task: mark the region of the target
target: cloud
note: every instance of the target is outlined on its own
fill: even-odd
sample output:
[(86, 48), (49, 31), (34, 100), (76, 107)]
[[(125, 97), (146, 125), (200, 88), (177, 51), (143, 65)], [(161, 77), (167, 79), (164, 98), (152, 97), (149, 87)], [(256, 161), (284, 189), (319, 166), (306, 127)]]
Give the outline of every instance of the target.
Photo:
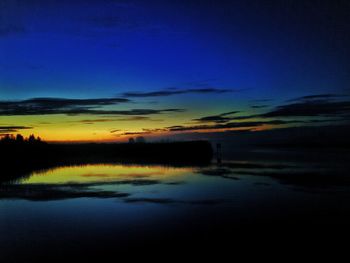
[(232, 112), (228, 112), (217, 115), (207, 116), (196, 119), (193, 119), (194, 121), (199, 122), (209, 122), (224, 123), (229, 121), (233, 119), (232, 117), (225, 117), (239, 112), (240, 111), (230, 111)]
[(195, 119), (192, 120), (196, 122), (205, 123), (214, 122), (219, 124), (221, 123), (225, 123), (236, 120), (246, 120), (256, 118), (260, 118), (262, 117), (261, 114), (248, 115), (238, 116), (228, 116), (232, 114), (240, 113), (240, 111), (230, 111), (232, 112), (228, 112), (216, 115), (207, 116)]
[(120, 110), (104, 110), (102, 106), (116, 105), (122, 103), (130, 102), (130, 100), (125, 98), (108, 98), (86, 99), (77, 99), (55, 98), (34, 98), (30, 99), (17, 101), (0, 101), (0, 116), (23, 115), (40, 115), (55, 114), (78, 115), (82, 114), (103, 115), (147, 115), (158, 114), (166, 112), (183, 112), (183, 109), (142, 109)]
[(260, 114), (257, 114), (253, 115), (248, 115), (240, 116), (232, 117), (232, 120), (244, 120), (256, 118), (261, 117), (261, 116)]
[[(129, 136), (144, 135), (148, 135), (156, 133), (165, 132), (169, 131), (168, 130), (167, 128), (155, 128), (153, 129), (143, 128), (142, 131), (132, 131), (122, 132), (116, 135), (117, 136)], [(112, 130), (111, 133), (115, 133), (121, 131), (119, 130)], [(179, 127), (181, 127), (180, 125)]]
[(99, 123), (110, 122), (114, 122), (118, 120), (116, 119), (83, 119), (85, 120), (72, 121), (70, 122), (79, 123), (88, 124)]
[(68, 113), (78, 111), (83, 111), (96, 108), (103, 106), (129, 102), (130, 100), (123, 98), (108, 98), (86, 99), (78, 99), (56, 98), (31, 98), (31, 99), (16, 101), (8, 101), (0, 100), (0, 115), (28, 115), (47, 114)]
[[(117, 135), (120, 136), (128, 136), (143, 135), (147, 135), (153, 133), (150, 131), (144, 131), (140, 132), (125, 132)], [(117, 131), (119, 130), (115, 130), (113, 131)], [(113, 132), (112, 130), (111, 133)]]
[(266, 121), (244, 122), (233, 122), (222, 124), (206, 125), (184, 126), (175, 126), (167, 127), (169, 131), (187, 131), (204, 130), (221, 129), (242, 128), (252, 128), (261, 126), (266, 125), (279, 125), (303, 122), (301, 121), (295, 120), (291, 121), (277, 120), (272, 120), (270, 121)]
[(335, 94), (317, 94), (315, 95), (311, 95), (303, 96), (288, 100), (289, 101), (300, 101), (307, 100), (324, 99), (328, 99), (340, 97), (339, 95)]
[(266, 105), (254, 105), (252, 106), (251, 107), (251, 108), (256, 109), (265, 108), (270, 106)]
[(261, 117), (301, 117), (306, 116), (304, 117), (315, 116), (329, 116), (343, 114), (350, 114), (350, 101), (340, 101), (318, 100), (307, 100), (299, 102), (280, 106), (276, 108), (271, 111), (261, 115)]
[(207, 130), (216, 130), (235, 129), (233, 128), (240, 129), (245, 131), (253, 131), (255, 128), (266, 125), (282, 125), (300, 123), (306, 123), (302, 120), (262, 120), (264, 121), (242, 122), (236, 122), (222, 123), (218, 122), (213, 124), (193, 125), (186, 126), (180, 125), (171, 126), (162, 128), (150, 129), (142, 129), (142, 131), (130, 131), (122, 132), (119, 130), (114, 130), (110, 132), (114, 133), (121, 132), (115, 135), (117, 136), (135, 136), (148, 135), (171, 132), (193, 132)]
[(0, 134), (3, 133), (11, 133), (16, 132), (20, 130), (28, 129), (32, 129), (34, 127), (22, 126), (0, 126)]
[(96, 115), (146, 115), (161, 114), (167, 112), (183, 112), (186, 110), (182, 109), (177, 109), (173, 108), (174, 109), (141, 109), (121, 110), (92, 110), (86, 109), (88, 110), (82, 109), (72, 110), (64, 112), (60, 113), (71, 115), (89, 114)]
[(164, 121), (160, 119), (151, 119), (150, 117), (146, 116), (130, 116), (132, 117), (120, 118), (116, 118), (110, 119), (112, 118), (91, 119), (87, 119), (75, 121), (69, 121), (72, 123), (92, 124), (97, 123), (111, 122), (130, 121)]
[(191, 94), (189, 93), (196, 94), (205, 94), (214, 93), (219, 94), (223, 93), (232, 92), (236, 90), (228, 89), (210, 88), (190, 89), (183, 89), (169, 88), (171, 89), (166, 89), (157, 91), (149, 92), (128, 92), (121, 94), (125, 97), (159, 97), (176, 95), (183, 94)]
[[(148, 121), (155, 122), (164, 121), (161, 119), (153, 119), (147, 116), (130, 116), (132, 117), (128, 117), (116, 119), (118, 121)], [(181, 112), (184, 110), (179, 110), (179, 112)]]

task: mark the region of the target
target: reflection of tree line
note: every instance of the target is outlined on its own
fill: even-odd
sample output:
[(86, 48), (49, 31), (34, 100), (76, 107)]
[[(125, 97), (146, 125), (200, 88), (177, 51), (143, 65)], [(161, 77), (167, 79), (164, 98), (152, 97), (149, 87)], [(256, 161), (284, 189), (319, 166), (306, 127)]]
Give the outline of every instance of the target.
[(22, 135), (13, 136), (9, 135), (3, 137), (0, 141), (0, 163), (2, 170), (0, 177), (0, 181), (7, 181), (16, 179), (37, 170), (48, 169), (61, 166), (87, 164), (110, 163), (125, 163), (146, 165), (149, 164), (157, 164), (173, 166), (190, 166), (205, 165), (209, 163), (212, 157), (212, 149), (210, 143), (206, 141), (197, 141), (161, 143), (147, 143), (143, 140), (138, 140), (132, 143), (96, 143), (74, 144), (52, 144), (44, 142), (38, 137), (32, 135), (25, 139)]

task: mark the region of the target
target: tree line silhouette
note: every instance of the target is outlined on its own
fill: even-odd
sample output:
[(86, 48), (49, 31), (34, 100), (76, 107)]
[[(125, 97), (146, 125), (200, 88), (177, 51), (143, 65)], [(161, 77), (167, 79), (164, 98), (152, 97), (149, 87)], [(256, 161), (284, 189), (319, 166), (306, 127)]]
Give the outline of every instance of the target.
[(22, 136), (21, 134), (17, 134), (16, 136), (11, 134), (6, 134), (6, 135), (0, 138), (0, 144), (6, 145), (23, 144), (43, 144), (45, 143), (39, 136), (37, 137), (33, 134), (27, 137)]

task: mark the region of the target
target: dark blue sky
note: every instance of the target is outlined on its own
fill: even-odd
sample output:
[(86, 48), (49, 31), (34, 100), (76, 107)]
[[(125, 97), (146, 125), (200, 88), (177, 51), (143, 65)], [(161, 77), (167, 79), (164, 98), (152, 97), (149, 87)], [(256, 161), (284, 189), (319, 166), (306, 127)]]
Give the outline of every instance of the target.
[[(73, 99), (86, 99), (120, 97), (126, 92), (144, 93), (168, 90), (183, 90), (176, 94), (161, 96), (140, 96), (121, 109), (126, 110), (137, 108), (185, 108), (188, 116), (210, 115), (235, 110), (247, 110), (255, 100), (269, 99), (269, 106), (276, 106), (289, 99), (306, 95), (335, 94), (345, 95), (349, 93), (350, 33), (350, 3), (344, 0), (326, 1), (268, 1), (249, 0), (245, 1), (175, 1), (51, 0), (3, 0), (0, 7), (0, 90), (1, 100), (17, 101), (41, 97)], [(202, 93), (194, 89), (208, 89)]]

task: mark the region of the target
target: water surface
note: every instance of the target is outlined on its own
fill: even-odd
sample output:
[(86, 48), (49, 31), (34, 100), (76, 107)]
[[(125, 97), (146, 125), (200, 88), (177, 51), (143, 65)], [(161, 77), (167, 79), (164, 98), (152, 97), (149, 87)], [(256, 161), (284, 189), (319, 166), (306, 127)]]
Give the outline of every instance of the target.
[(248, 225), (301, 225), (306, 226), (318, 223), (325, 225), (342, 224), (346, 227), (350, 213), (350, 180), (347, 172), (348, 164), (347, 155), (340, 154), (319, 158), (309, 153), (252, 151), (248, 153), (230, 156), (220, 163), (214, 162), (206, 166), (197, 167), (185, 166), (180, 167), (153, 165), (121, 164), (117, 162), (112, 164), (93, 164), (58, 167), (46, 170), (35, 171), (9, 183), (2, 183), (0, 194), (0, 243), (4, 252), (0, 255), (5, 258), (12, 258), (14, 251), (22, 251), (21, 255), (37, 254), (58, 247), (64, 250), (99, 250), (109, 245), (118, 246), (133, 244), (139, 244), (141, 240), (172, 240), (189, 237), (197, 241), (203, 238), (202, 233), (219, 233), (223, 230), (230, 232)]

